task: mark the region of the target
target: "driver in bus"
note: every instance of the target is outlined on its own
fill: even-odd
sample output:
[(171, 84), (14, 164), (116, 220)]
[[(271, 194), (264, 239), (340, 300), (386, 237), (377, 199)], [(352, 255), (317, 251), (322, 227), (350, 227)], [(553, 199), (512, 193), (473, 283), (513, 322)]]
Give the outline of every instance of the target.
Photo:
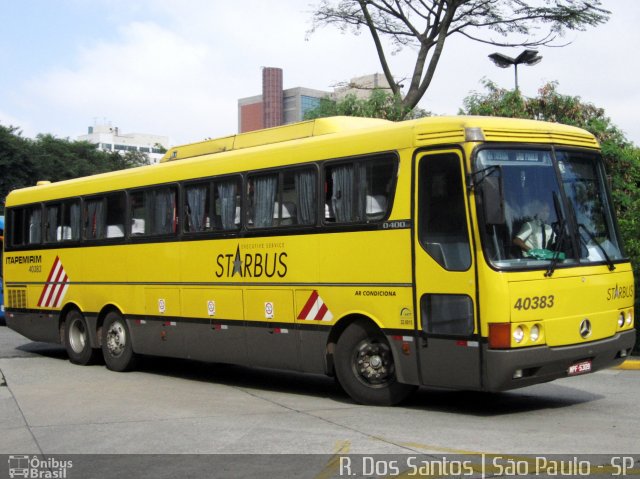
[(524, 257), (533, 257), (535, 251), (546, 250), (553, 242), (555, 238), (555, 234), (552, 227), (548, 222), (550, 214), (550, 209), (548, 204), (535, 200), (529, 204), (529, 211), (532, 215), (533, 219), (524, 223), (513, 241), (514, 244), (521, 248)]

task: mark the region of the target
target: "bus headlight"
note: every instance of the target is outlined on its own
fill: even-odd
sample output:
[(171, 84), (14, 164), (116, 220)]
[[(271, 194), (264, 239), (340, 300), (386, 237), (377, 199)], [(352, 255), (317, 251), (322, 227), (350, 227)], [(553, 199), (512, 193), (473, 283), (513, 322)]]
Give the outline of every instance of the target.
[(537, 325), (532, 326), (530, 330), (530, 339), (532, 342), (536, 342), (540, 337), (540, 329), (539, 325), (535, 324)]
[(625, 314), (622, 312), (619, 313), (618, 322), (618, 327), (623, 327), (625, 323)]
[(632, 324), (633, 320), (633, 315), (632, 310), (628, 310), (626, 316), (626, 325), (629, 326)]
[(525, 334), (524, 330), (522, 326), (517, 326), (513, 331), (513, 339), (514, 339), (516, 343), (520, 343), (523, 341)]

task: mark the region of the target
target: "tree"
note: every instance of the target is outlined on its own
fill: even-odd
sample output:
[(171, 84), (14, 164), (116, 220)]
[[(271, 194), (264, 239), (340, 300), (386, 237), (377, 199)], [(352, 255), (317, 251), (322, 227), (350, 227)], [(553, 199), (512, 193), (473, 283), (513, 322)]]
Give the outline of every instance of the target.
[(32, 182), (35, 174), (35, 167), (30, 154), (30, 140), (26, 139), (21, 136), (21, 132), (17, 127), (0, 125), (0, 215), (4, 209), (4, 199), (9, 191), (16, 187), (24, 186)]
[(104, 152), (97, 149), (96, 145), (83, 141), (73, 141), (57, 138), (49, 134), (39, 134), (35, 140), (24, 138), (17, 127), (0, 125), (0, 215), (4, 210), (4, 198), (13, 189), (34, 185), (39, 180), (58, 181), (139, 166), (150, 163), (147, 154), (135, 151), (127, 152), (122, 156), (117, 152)]
[[(485, 93), (474, 92), (464, 100), (464, 108), (460, 110), (461, 114), (516, 117), (550, 121), (572, 125), (586, 129), (596, 136), (601, 145), (603, 159), (611, 182), (612, 197), (627, 255), (631, 258), (637, 285), (640, 278), (640, 149), (627, 140), (623, 132), (606, 115), (604, 110), (575, 96), (562, 95), (557, 90), (557, 82), (551, 82), (541, 86), (536, 98), (525, 98), (520, 92), (498, 88), (495, 83), (484, 79)], [(640, 307), (640, 296), (637, 301), (636, 308)], [(636, 347), (640, 349), (640, 335)]]
[[(454, 35), (460, 35), (470, 40), (504, 47), (521, 46), (532, 47), (558, 44), (558, 39), (569, 30), (581, 30), (607, 22), (611, 12), (600, 8), (601, 0), (542, 0), (535, 2), (528, 0), (321, 0), (313, 12), (311, 33), (320, 27), (332, 25), (338, 27), (343, 33), (351, 29), (356, 34), (365, 28), (372, 37), (381, 66), (394, 94), (401, 97), (403, 106), (408, 110), (413, 109), (424, 95), (431, 83), (448, 38)], [(384, 38), (390, 41), (392, 55), (407, 46), (416, 49), (415, 63), (406, 94), (402, 95), (401, 85), (392, 72), (388, 59), (388, 48), (383, 43)]]
[(348, 94), (343, 99), (337, 100), (325, 97), (321, 99), (318, 107), (305, 113), (306, 120), (324, 117), (335, 116), (347, 116), (379, 118), (395, 121), (399, 121), (407, 119), (429, 116), (429, 112), (416, 108), (407, 110), (404, 106), (400, 97), (380, 89), (374, 89), (368, 97), (363, 99), (358, 97), (354, 94)]

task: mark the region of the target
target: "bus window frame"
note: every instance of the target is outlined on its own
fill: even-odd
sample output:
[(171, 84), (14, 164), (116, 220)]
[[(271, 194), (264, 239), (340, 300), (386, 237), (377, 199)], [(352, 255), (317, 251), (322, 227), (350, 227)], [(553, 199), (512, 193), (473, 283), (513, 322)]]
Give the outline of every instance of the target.
[[(126, 189), (126, 205), (127, 209), (125, 219), (126, 217), (125, 237), (132, 243), (147, 243), (173, 241), (178, 241), (181, 237), (181, 211), (182, 191), (179, 181), (172, 181), (172, 182), (153, 184), (140, 187)], [(132, 220), (134, 219), (132, 215), (132, 204), (131, 195), (141, 192), (154, 191), (154, 201), (156, 196), (155, 191), (165, 188), (175, 188), (176, 197), (175, 200), (176, 212), (174, 218), (177, 222), (174, 232), (168, 233), (145, 233), (136, 235), (132, 234)], [(152, 224), (151, 226), (156, 227)]]
[[(317, 162), (310, 162), (253, 170), (245, 171), (243, 176), (242, 195), (243, 210), (241, 215), (242, 219), (242, 232), (249, 236), (260, 236), (266, 234), (271, 235), (283, 231), (287, 234), (291, 234), (295, 231), (300, 231), (302, 232), (316, 229), (320, 223), (320, 216), (321, 166), (325, 161)], [(315, 195), (315, 219), (313, 223), (307, 224), (294, 224), (286, 225), (280, 224), (263, 227), (256, 227), (249, 224), (250, 216), (250, 200), (248, 191), (249, 181), (253, 178), (273, 174), (277, 174), (278, 181), (275, 202), (281, 203), (284, 186), (284, 174), (294, 174), (298, 171), (304, 171), (306, 170), (312, 171), (315, 175), (316, 194)], [(279, 205), (278, 219), (280, 219), (282, 206)]]
[[(41, 238), (40, 246), (50, 249), (60, 247), (67, 247), (80, 246), (83, 242), (82, 226), (83, 212), (83, 197), (75, 195), (70, 197), (59, 198), (52, 200), (42, 202), (42, 215)], [(64, 214), (67, 204), (69, 207), (76, 201), (79, 208), (79, 222), (78, 237), (75, 239), (57, 239), (53, 241), (48, 240), (47, 208), (51, 205), (58, 205), (62, 206), (61, 219), (63, 224), (57, 226), (56, 228), (61, 228), (65, 227), (64, 221), (67, 219)]]
[[(106, 191), (95, 194), (86, 195), (81, 197), (81, 246), (95, 246), (117, 244), (125, 243), (127, 238), (127, 220), (129, 201), (126, 189)], [(104, 238), (89, 238), (85, 236), (84, 219), (86, 203), (100, 198), (106, 207), (109, 196), (114, 196), (121, 195), (124, 200), (123, 225), (123, 236), (108, 237), (106, 229)], [(105, 215), (105, 229), (109, 226)]]
[[(34, 203), (28, 203), (8, 208), (5, 211), (5, 222), (4, 247), (6, 251), (14, 251), (38, 249), (48, 248), (48, 244), (43, 242), (44, 224), (44, 209), (43, 202), (36, 202)], [(15, 215), (18, 211), (23, 215), (22, 222), (25, 223), (24, 215), (27, 210), (35, 207), (39, 207), (41, 215), (40, 222), (40, 241), (32, 243), (24, 242), (24, 237), (22, 243), (18, 245), (15, 244), (15, 231), (13, 227), (15, 224)], [(7, 230), (7, 224), (11, 225), (11, 229)]]
[[(398, 176), (400, 160), (398, 152), (395, 149), (373, 153), (341, 158), (325, 160), (321, 162), (321, 179), (319, 194), (323, 193), (323, 200), (319, 206), (320, 214), (320, 223), (324, 228), (337, 229), (350, 229), (356, 227), (360, 227), (375, 226), (383, 223), (388, 220), (393, 210), (398, 182)], [(389, 160), (393, 163), (392, 180), (392, 185), (387, 197), (387, 208), (383, 217), (370, 220), (366, 218), (362, 220), (345, 222), (329, 221), (326, 215), (326, 209), (328, 188), (328, 181), (330, 177), (327, 173), (328, 168), (338, 165), (351, 163), (355, 165), (366, 164), (368, 161), (385, 160)]]
[[(178, 182), (180, 189), (179, 221), (181, 225), (178, 229), (178, 237), (185, 240), (199, 240), (208, 238), (229, 237), (234, 237), (239, 235), (243, 230), (243, 219), (245, 208), (244, 192), (245, 182), (245, 172), (239, 172), (214, 176), (210, 176), (185, 180)], [(210, 215), (215, 216), (215, 193), (215, 188), (218, 183), (230, 180), (235, 179), (240, 188), (236, 194), (239, 196), (240, 202), (236, 207), (240, 206), (240, 222), (235, 229), (212, 228), (204, 231), (184, 231), (187, 224), (186, 200), (187, 202), (186, 189), (195, 185), (206, 184), (211, 188), (211, 194), (209, 200)]]

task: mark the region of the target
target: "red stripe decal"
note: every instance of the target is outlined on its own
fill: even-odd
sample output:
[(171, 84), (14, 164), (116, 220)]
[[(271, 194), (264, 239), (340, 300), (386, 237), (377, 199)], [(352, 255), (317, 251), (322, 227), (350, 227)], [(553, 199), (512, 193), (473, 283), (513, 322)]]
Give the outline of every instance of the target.
[(317, 290), (314, 290), (299, 315), (297, 319), (306, 319), (306, 318), (310, 311), (313, 307), (319, 296)]
[(321, 321), (324, 317), (327, 311), (328, 311), (328, 307), (323, 303), (321, 307), (315, 317), (316, 318), (310, 318), (319, 321)]
[(56, 257), (56, 258), (50, 271), (40, 297), (38, 303), (37, 303), (39, 307), (43, 306), (43, 301), (46, 293), (49, 288), (49, 283), (50, 283), (55, 270), (57, 265), (59, 261), (59, 257)]

